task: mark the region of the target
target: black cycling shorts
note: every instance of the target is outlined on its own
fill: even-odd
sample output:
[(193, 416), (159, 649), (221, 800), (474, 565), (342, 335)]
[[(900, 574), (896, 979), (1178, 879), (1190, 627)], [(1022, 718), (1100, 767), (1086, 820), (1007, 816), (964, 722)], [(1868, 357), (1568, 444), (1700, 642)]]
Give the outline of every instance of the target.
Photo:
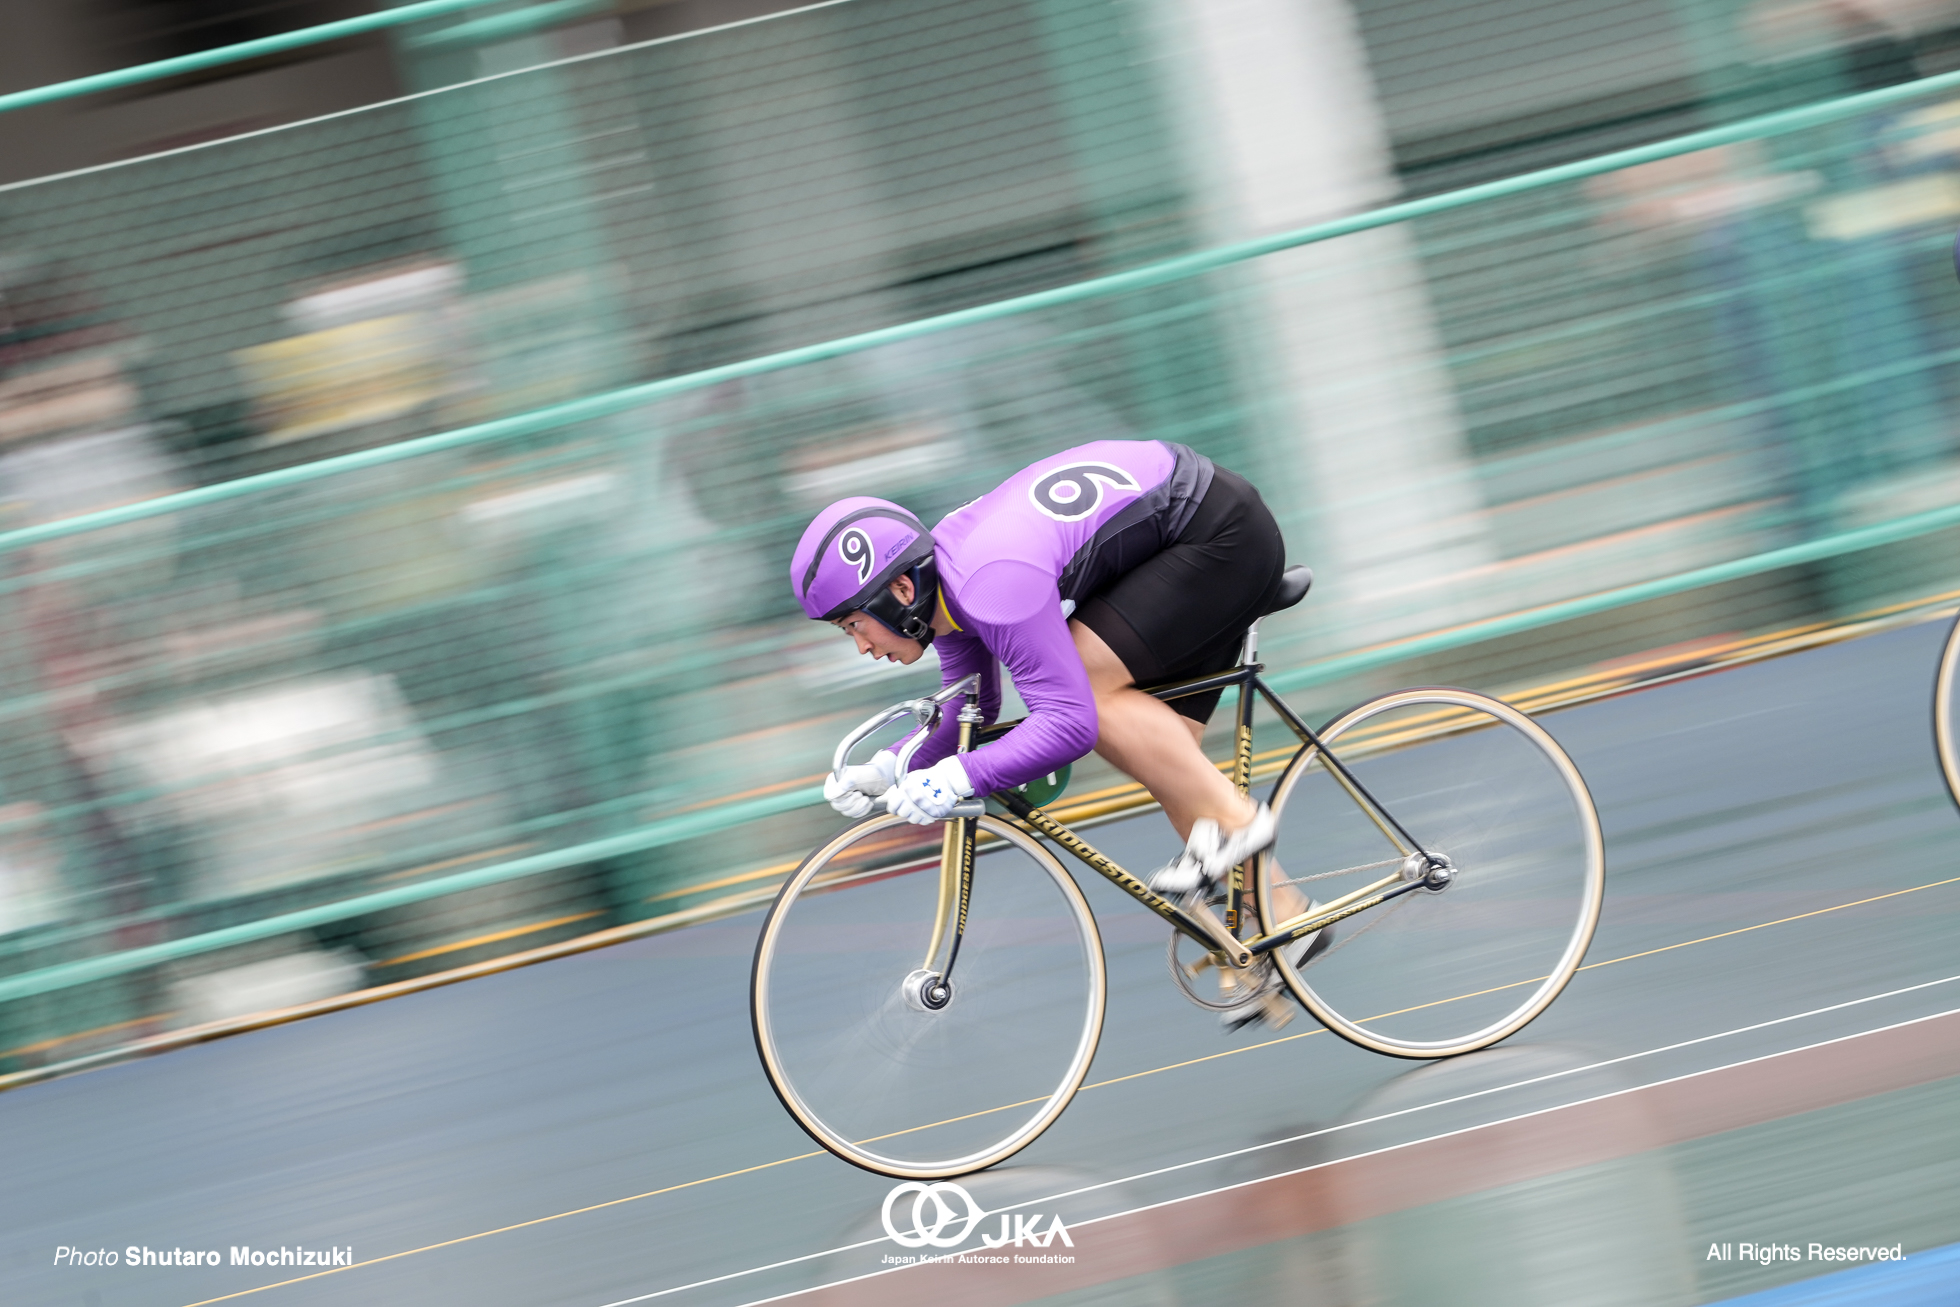
[[(1255, 488), (1243, 478), (1219, 466), (1198, 509), (1176, 541), (1103, 587), (1073, 614), (1106, 642), (1122, 661), (1138, 686), (1149, 686), (1235, 668), (1246, 628), (1275, 601), (1286, 565), (1284, 541), (1277, 524)], [(1200, 722), (1209, 721), (1223, 691), (1214, 691), (1169, 701), (1179, 714)]]

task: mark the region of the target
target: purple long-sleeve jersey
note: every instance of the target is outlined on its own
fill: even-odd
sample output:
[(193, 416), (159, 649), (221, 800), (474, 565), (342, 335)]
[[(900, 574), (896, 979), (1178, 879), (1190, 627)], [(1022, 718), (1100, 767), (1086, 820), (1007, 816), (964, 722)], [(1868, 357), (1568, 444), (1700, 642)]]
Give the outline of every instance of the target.
[[(1076, 604), (1179, 538), (1209, 488), (1214, 468), (1208, 459), (1181, 445), (1164, 442), (1101, 441), (1070, 448), (1027, 467), (987, 494), (957, 509), (933, 527), (940, 595), (955, 630), (934, 640), (946, 685), (976, 671), (981, 674), (980, 706), (989, 724), (998, 716), (1001, 700), (999, 666), (1005, 665), (1030, 714), (1007, 736), (965, 755), (964, 766), (977, 794), (1023, 784), (1088, 754), (1097, 740), (1097, 716), (1089, 680), (1066, 623)], [(952, 754), (957, 744), (956, 714), (949, 712), (912, 761), (916, 769)]]

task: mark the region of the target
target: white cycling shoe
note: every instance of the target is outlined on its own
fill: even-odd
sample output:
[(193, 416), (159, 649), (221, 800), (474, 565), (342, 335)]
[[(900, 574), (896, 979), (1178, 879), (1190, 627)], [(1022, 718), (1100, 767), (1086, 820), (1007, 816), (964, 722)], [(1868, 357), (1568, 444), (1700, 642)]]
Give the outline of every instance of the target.
[[(1231, 1034), (1261, 1022), (1276, 1030), (1291, 1020), (1294, 1009), (1281, 980), (1274, 974), (1272, 987), (1248, 990), (1241, 1000), (1218, 1012), (1223, 1033)], [(1336, 927), (1329, 925), (1285, 947), (1284, 951), (1296, 969), (1303, 967), (1326, 951), (1333, 941)], [(1317, 910), (1321, 905), (1310, 900), (1307, 911)]]
[(1248, 826), (1228, 835), (1224, 834), (1216, 821), (1203, 817), (1194, 822), (1186, 847), (1176, 858), (1153, 874), (1149, 882), (1152, 890), (1162, 895), (1182, 897), (1210, 889), (1223, 881), (1231, 869), (1271, 847), (1276, 838), (1276, 822), (1268, 806), (1261, 802)]

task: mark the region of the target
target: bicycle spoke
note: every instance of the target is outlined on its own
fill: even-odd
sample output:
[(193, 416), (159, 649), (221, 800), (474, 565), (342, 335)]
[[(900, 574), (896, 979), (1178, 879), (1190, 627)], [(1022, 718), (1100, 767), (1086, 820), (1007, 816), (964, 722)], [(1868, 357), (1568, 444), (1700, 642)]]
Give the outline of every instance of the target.
[[(1603, 855), (1595, 811), (1575, 768), (1541, 727), (1509, 706), (1463, 690), (1400, 691), (1360, 706), (1320, 733), (1354, 773), (1352, 788), (1304, 754), (1276, 781), (1270, 800), (1281, 826), (1273, 857), (1263, 860), (1257, 905), (1265, 932), (1282, 929), (1277, 910), (1300, 911), (1274, 894), (1323, 881), (1379, 872), (1398, 863), (1378, 858), (1381, 823), (1386, 818), (1443, 861), (1436, 887), (1413, 888), (1327, 927), (1332, 936), (1302, 971), (1282, 948), (1271, 955), (1294, 995), (1332, 1030), (1365, 1047), (1402, 1056), (1439, 1056), (1487, 1046), (1533, 1019), (1572, 976), (1591, 936), (1603, 890)], [(1375, 797), (1381, 817), (1352, 795), (1356, 787)], [(1520, 974), (1544, 978), (1524, 990), (1508, 983)], [(1336, 865), (1326, 872), (1304, 864), (1311, 858)]]
[(937, 831), (910, 836), (895, 817), (861, 823), (815, 854), (787, 883), (763, 928), (752, 986), (752, 1017), (766, 1073), (794, 1119), (826, 1148), (853, 1163), (889, 1175), (926, 1179), (980, 1169), (1012, 1154), (1047, 1127), (1079, 1086), (1100, 1031), (1104, 982), (1101, 953), (1086, 901), (1065, 871), (1037, 842), (995, 818), (978, 819), (993, 838), (976, 859), (953, 964), (944, 840)]
[[(1403, 895), (1348, 919), (1338, 925), (1334, 942), (1323, 950), (1314, 960), (1314, 965), (1318, 965), (1377, 928), (1411, 904), (1416, 895)], [(1351, 926), (1356, 921), (1366, 922), (1357, 929)]]

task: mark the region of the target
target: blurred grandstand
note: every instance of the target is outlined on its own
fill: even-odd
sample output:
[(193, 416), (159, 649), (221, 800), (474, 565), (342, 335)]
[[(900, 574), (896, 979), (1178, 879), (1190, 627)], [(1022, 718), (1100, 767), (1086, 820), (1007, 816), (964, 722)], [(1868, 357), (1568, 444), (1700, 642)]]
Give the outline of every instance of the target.
[[(1677, 668), (1814, 625), (1921, 610), (1958, 586), (1960, 333), (1949, 250), (1960, 186), (1960, 0), (1480, 0), (1444, 7), (1407, 0), (1119, 0), (840, 0), (803, 8), (730, 0), (485, 2), (233, 60), (234, 46), (386, 13), (365, 0), (111, 0), (61, 7), (6, 0), (0, 86), (0, 766), (0, 1072), (31, 1070), (182, 1027), (440, 973), (760, 890), (835, 820), (809, 790), (842, 728), (932, 676), (871, 667), (792, 610), (782, 572), (801, 523), (839, 493), (881, 493), (936, 515), (1043, 452), (1101, 436), (1179, 439), (1255, 479), (1322, 584), (1266, 638), (1266, 659), (1323, 710), (1390, 682), (1441, 679), (1503, 690)], [(1176, 259), (1428, 198), (1420, 216), (1191, 268)], [(198, 66), (9, 106), (5, 94), (170, 58)], [(1570, 178), (1535, 171), (1659, 143), (1628, 167)], [(1566, 621), (1473, 626), (1559, 603)]]

